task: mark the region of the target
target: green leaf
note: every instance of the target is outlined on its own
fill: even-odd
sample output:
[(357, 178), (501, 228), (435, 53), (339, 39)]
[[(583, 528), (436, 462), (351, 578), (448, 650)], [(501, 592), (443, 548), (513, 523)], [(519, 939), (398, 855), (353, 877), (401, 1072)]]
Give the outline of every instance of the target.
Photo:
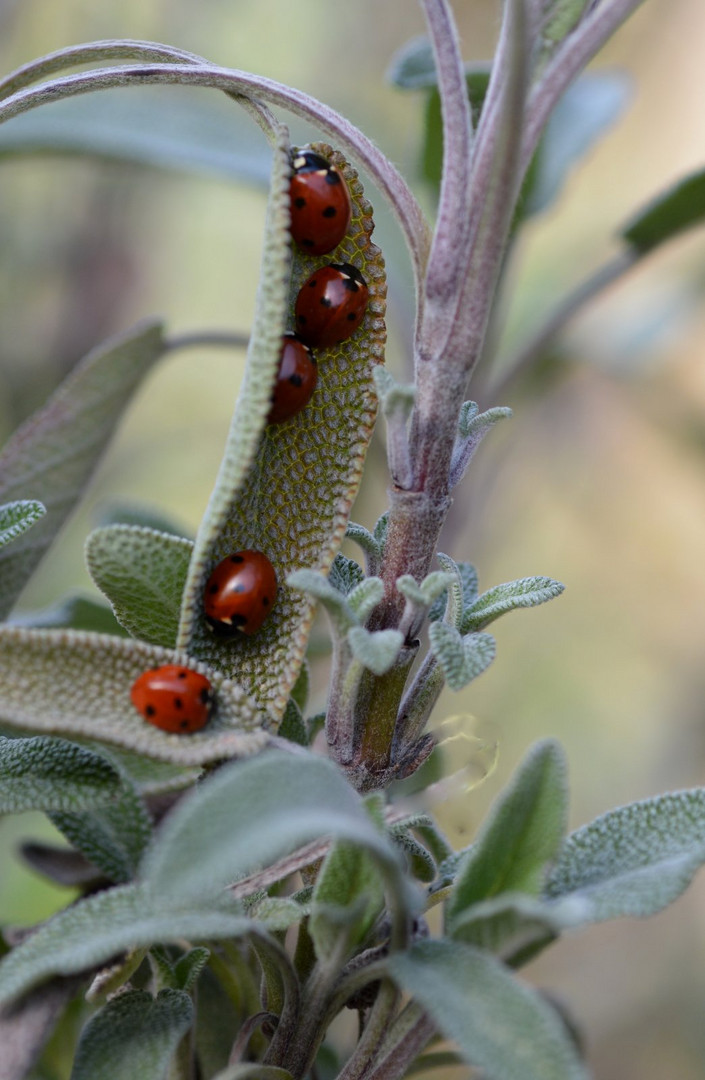
[(231, 902), (207, 901), (201, 896), (186, 904), (177, 905), (170, 896), (155, 893), (143, 885), (131, 884), (99, 892), (58, 913), (0, 961), (0, 1002), (7, 1002), (21, 995), (36, 984), (58, 974), (71, 974), (89, 970), (105, 963), (121, 952), (155, 944), (178, 943), (184, 939), (196, 942), (242, 936), (255, 929), (253, 922), (245, 917)]
[(151, 644), (174, 647), (178, 632), (181, 600), (193, 546), (188, 540), (147, 528), (124, 525), (114, 525), (94, 530), (87, 539), (85, 552), (88, 569), (94, 582), (110, 601), (119, 623), (135, 637)]
[(402, 823), (391, 826), (389, 831), (393, 840), (404, 853), (408, 861), (412, 874), (419, 880), (425, 883), (433, 882), (437, 872), (436, 863), (425, 847), (413, 836), (410, 828)]
[[(0, 626), (0, 724), (40, 734), (56, 734), (103, 742), (178, 765), (190, 766), (257, 752), (269, 738), (261, 728), (262, 715), (239, 687), (182, 653), (116, 637), (72, 631), (28, 630), (10, 626)], [(168, 734), (147, 723), (137, 712), (130, 699), (131, 685), (146, 670), (173, 663), (183, 664), (205, 673), (213, 685), (216, 701), (213, 715), (204, 730), (185, 736)]]
[(705, 861), (705, 789), (701, 788), (654, 797), (611, 811), (573, 833), (566, 840), (546, 885), (546, 896), (551, 899), (570, 898), (583, 903), (581, 922), (593, 922), (624, 916), (647, 916), (658, 912), (678, 897), (690, 883), (697, 870)]
[[(336, 250), (336, 259), (358, 266), (368, 285), (371, 297), (361, 329), (348, 341), (319, 353), (318, 385), (309, 406), (284, 424), (267, 424), (272, 387), (279, 362), (282, 332), (291, 322), (295, 297), (312, 272), (331, 261), (329, 257), (312, 258), (291, 249), (289, 227), (289, 147), (283, 131), (275, 150), (259, 292), (244, 379), (213, 494), (197, 536), (184, 596), (178, 645), (237, 681), (276, 725), (280, 721), (304, 657), (315, 608), (314, 598), (289, 585), (288, 576), (302, 567), (327, 574), (344, 536), (349, 514), (361, 477), (364, 458), (374, 425), (376, 406), (372, 370), (383, 359), (385, 278), (381, 252), (369, 241), (373, 220), (356, 174), (337, 151), (318, 143), (313, 148), (341, 170), (350, 191), (353, 208), (350, 230)], [(275, 567), (279, 584), (276, 601), (261, 631), (238, 642), (236, 647), (212, 634), (203, 617), (202, 588), (214, 565), (233, 551), (251, 547), (264, 552)]]
[(125, 777), (119, 797), (108, 805), (81, 812), (69, 811), (52, 812), (50, 816), (53, 823), (90, 862), (104, 872), (110, 880), (120, 883), (130, 881), (134, 876), (145, 849), (152, 836), (152, 825), (144, 803), (129, 781)]
[(202, 947), (197, 947), (190, 950), (180, 957), (174, 965), (174, 972), (177, 982), (177, 988), (187, 992), (192, 989), (207, 964), (211, 954), (209, 949)]
[(296, 744), (303, 746), (308, 746), (309, 742), (307, 729), (300, 709), (293, 697), (288, 702), (278, 733), (280, 737)]
[(104, 90), (99, 97), (88, 95), (53, 103), (50, 109), (39, 109), (7, 121), (0, 129), (0, 156), (50, 152), (96, 156), (101, 158), (213, 176), (221, 179), (236, 180), (265, 189), (269, 180), (269, 156), (266, 145), (248, 119), (214, 96), (204, 101), (191, 100), (185, 93), (176, 98), (163, 88), (142, 87), (127, 95), (118, 90)]
[(360, 799), (333, 764), (320, 758), (300, 753), (295, 757), (273, 750), (256, 758), (224, 766), (180, 803), (163, 825), (158, 840), (145, 860), (144, 876), (157, 895), (169, 896), (176, 902), (186, 898), (207, 896), (309, 841), (325, 835), (351, 840), (370, 852), (389, 878), (399, 881), (400, 865), (387, 839), (379, 834), (371, 822)]
[(542, 36), (545, 42), (553, 46), (559, 43), (576, 27), (589, 5), (590, 0), (554, 0), (550, 5), (542, 27)]
[(419, 585), (411, 575), (404, 575), (397, 579), (396, 586), (399, 592), (408, 600), (421, 608), (428, 608), (433, 606), (437, 598), (447, 594), (447, 590), (454, 580), (454, 575), (444, 571), (433, 571)]
[(356, 659), (376, 675), (383, 675), (391, 668), (396, 660), (403, 645), (404, 637), (401, 632), (393, 629), (371, 632), (361, 627), (354, 627), (348, 631), (347, 639), (352, 652)]
[(36, 628), (68, 628), (122, 636), (126, 636), (126, 632), (120, 625), (109, 607), (87, 596), (75, 594), (66, 597), (53, 606), (41, 610), (13, 616), (10, 621), (15, 626), (22, 626)]
[[(365, 580), (365, 574), (362, 568), (358, 563), (341, 554), (337, 554), (332, 564), (328, 576), (329, 583), (337, 590), (346, 596)], [(345, 535), (349, 535), (347, 529)]]
[(705, 169), (701, 169), (680, 180), (653, 200), (636, 214), (631, 219), (620, 231), (622, 238), (642, 256), (662, 243), (688, 228), (700, 225), (705, 221)]
[[(355, 542), (375, 564), (381, 559), (382, 549), (378, 541), (365, 527), (353, 522), (348, 522), (346, 529), (346, 538)], [(344, 556), (338, 555), (334, 561), (330, 571), (332, 573), (339, 559), (345, 558)], [(360, 567), (358, 567), (361, 575), (360, 580), (364, 577), (364, 573)], [(353, 560), (345, 560), (349, 563)]]
[(587, 1080), (587, 1073), (555, 1012), (536, 992), (515, 978), (494, 958), (471, 946), (445, 940), (430, 940), (417, 943), (407, 952), (398, 952), (389, 958), (390, 972), (395, 979), (427, 1012), (443, 1034), (456, 1042), (466, 1062), (495, 1080)]
[(429, 629), (429, 636), (432, 650), (439, 663), (449, 687), (457, 691), (463, 688), (485, 671), (494, 659), (496, 652), (496, 643), (491, 635), (475, 633), (463, 637), (454, 627), (440, 622), (434, 622)]
[(164, 989), (154, 998), (144, 990), (130, 990), (115, 998), (89, 1020), (82, 1033), (71, 1075), (71, 1080), (133, 1080), (138, 1076), (143, 1080), (164, 1080), (169, 1063), (181, 1039), (193, 1022), (193, 1006), (189, 995), (179, 990)]
[(367, 577), (354, 588), (348, 595), (348, 604), (360, 623), (364, 623), (384, 596), (384, 585), (381, 579), (377, 577)]
[[(459, 573), (462, 589), (461, 610), (471, 607), (477, 598), (478, 590), (478, 578), (476, 568), (467, 562), (454, 563), (449, 557), (444, 555), (442, 559), (447, 560), (447, 564), (441, 564), (451, 566)], [(428, 615), (429, 621), (437, 621), (443, 619), (447, 602), (447, 592), (444, 591), (432, 604)]]
[(46, 513), (46, 509), (41, 502), (30, 500), (19, 500), (0, 506), (0, 547), (4, 546), (25, 533)]
[(341, 635), (345, 634), (349, 627), (356, 625), (357, 621), (356, 617), (348, 605), (345, 595), (341, 592), (321, 573), (313, 570), (301, 569), (289, 575), (286, 581), (291, 588), (303, 591), (324, 605), (334, 630)]
[[(428, 182), (436, 189), (440, 188), (443, 154), (443, 133), (440, 98), (438, 91), (434, 84), (428, 95), (425, 116), (425, 136), (422, 154), (420, 171), (422, 178)], [(486, 64), (466, 65), (466, 81), (474, 126), (477, 125), (490, 78), (490, 66)]]
[(459, 915), (453, 926), (453, 938), (494, 953), (507, 964), (517, 967), (529, 961), (559, 936), (561, 932), (579, 925), (582, 917), (582, 904), (569, 898), (551, 903), (523, 893), (504, 892), (500, 895), (473, 904)]
[(105, 759), (84, 748), (63, 740), (43, 737), (11, 739), (0, 737), (0, 814), (32, 810), (76, 810), (97, 805), (117, 798), (121, 789), (121, 779), (116, 769)]
[(56, 534), (80, 497), (115, 429), (117, 423), (137, 386), (163, 352), (165, 348), (160, 323), (148, 323), (109, 341), (88, 355), (73, 371), (44, 406), (17, 430), (0, 453), (0, 502), (26, 498), (43, 502), (47, 512), (28, 533), (0, 551), (0, 618), (7, 614)]
[(433, 87), (437, 84), (437, 78), (432, 48), (427, 37), (421, 36), (412, 39), (404, 44), (395, 54), (386, 73), (387, 80), (392, 84), (403, 89), (423, 89)]
[(384, 906), (384, 893), (377, 868), (367, 852), (348, 842), (339, 842), (332, 847), (323, 863), (314, 890), (308, 927), (319, 959), (325, 961), (335, 957), (342, 962), (358, 944), (363, 942)]
[(310, 913), (310, 902), (301, 902), (294, 897), (265, 896), (247, 912), (260, 924), (273, 933), (283, 933), (291, 926), (299, 923)]
[(448, 925), (452, 932), (459, 917), (473, 904), (506, 892), (522, 892), (538, 896), (543, 884), (547, 863), (555, 857), (565, 834), (567, 818), (567, 789), (565, 760), (559, 745), (551, 740), (537, 744), (530, 750), (509, 784), (496, 801), (477, 838), (458, 871), (447, 910)]
[(556, 201), (572, 170), (588, 152), (603, 133), (611, 127), (627, 104), (630, 94), (629, 80), (623, 73), (602, 71), (585, 73), (567, 89), (559, 100), (549, 119), (519, 201), (520, 215), (525, 218), (545, 210)]
[(498, 585), (482, 594), (463, 615), (461, 629), (463, 633), (480, 630), (506, 612), (522, 608), (537, 606), (561, 594), (565, 587), (559, 582), (547, 577), (537, 576), (518, 580)]

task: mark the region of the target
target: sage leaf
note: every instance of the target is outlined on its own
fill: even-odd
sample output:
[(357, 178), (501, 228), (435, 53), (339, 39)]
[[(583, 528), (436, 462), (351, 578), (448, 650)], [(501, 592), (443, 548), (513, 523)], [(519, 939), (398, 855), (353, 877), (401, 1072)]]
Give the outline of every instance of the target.
[(493, 957), (471, 946), (445, 940), (430, 940), (417, 943), (406, 952), (399, 952), (389, 957), (389, 970), (394, 978), (427, 1012), (442, 1033), (456, 1042), (465, 1061), (495, 1080), (588, 1080), (587, 1072), (578, 1057), (574, 1046), (553, 1009), (529, 986), (519, 981)]
[(0, 551), (0, 619), (10, 611), (25, 584), (81, 495), (124, 410), (137, 386), (165, 349), (160, 323), (146, 323), (119, 337), (112, 339), (89, 354), (64, 381), (45, 406), (26, 421), (13, 435), (0, 453), (0, 502), (27, 499), (42, 502), (47, 512), (31, 530)]
[(193, 1005), (188, 994), (180, 990), (164, 989), (154, 998), (144, 990), (130, 990), (113, 999), (89, 1020), (81, 1035), (70, 1080), (133, 1080), (137, 1075), (142, 1080), (163, 1080), (170, 1061), (181, 1039), (193, 1022)]
[(42, 503), (35, 500), (19, 500), (0, 506), (0, 548), (4, 546), (23, 534), (29, 529), (46, 513), (46, 509)]
[(173, 648), (178, 634), (181, 600), (193, 546), (188, 540), (148, 528), (124, 525), (114, 525), (94, 530), (88, 538), (85, 549), (87, 565), (93, 581), (110, 601), (117, 620), (133, 636), (148, 643)]
[(630, 221), (620, 230), (622, 238), (640, 255), (645, 255), (659, 245), (686, 229), (700, 225), (705, 221), (705, 168), (694, 172), (678, 181), (632, 217)]
[(537, 897), (543, 885), (547, 863), (555, 857), (565, 834), (567, 818), (567, 792), (565, 759), (559, 745), (551, 740), (537, 744), (530, 750), (509, 784), (496, 801), (477, 838), (458, 869), (447, 910), (448, 923), (451, 933), (459, 916), (473, 904), (505, 892), (524, 892)]
[(545, 896), (550, 899), (571, 898), (583, 904), (582, 922), (595, 922), (623, 916), (647, 916), (662, 910), (683, 892), (705, 861), (705, 789), (699, 788), (659, 796), (610, 811), (568, 836), (546, 883)]
[(108, 761), (87, 749), (61, 739), (39, 737), (10, 739), (0, 736), (0, 813), (10, 813), (31, 810), (77, 810), (98, 805), (117, 798), (121, 789), (121, 779), (119, 773)]
[(482, 629), (501, 615), (520, 608), (537, 606), (560, 595), (564, 590), (564, 586), (559, 582), (547, 577), (537, 576), (518, 580), (495, 586), (477, 598), (470, 608), (464, 611), (461, 623), (461, 631), (465, 633)]
[(486, 634), (469, 634), (464, 637), (452, 626), (445, 623), (435, 622), (429, 627), (429, 635), (431, 646), (450, 688), (457, 691), (463, 688), (482, 673), (492, 662), (496, 653), (496, 646), (494, 638)]

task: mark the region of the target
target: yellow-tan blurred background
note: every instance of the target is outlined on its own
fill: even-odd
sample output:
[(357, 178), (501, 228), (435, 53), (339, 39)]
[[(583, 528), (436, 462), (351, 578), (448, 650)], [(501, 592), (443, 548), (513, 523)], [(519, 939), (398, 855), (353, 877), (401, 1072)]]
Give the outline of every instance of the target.
[[(705, 782), (705, 230), (669, 246), (588, 310), (566, 337), (571, 364), (541, 388), (482, 405), (511, 404), (516, 417), (488, 437), (459, 493), (445, 550), (479, 567), (481, 587), (533, 573), (548, 574), (567, 584), (562, 598), (536, 611), (517, 613), (496, 624), (499, 657), (488, 673), (461, 695), (444, 695), (436, 719), (468, 713), (501, 733), (497, 771), (468, 797), (464, 830), (469, 836), (531, 741), (549, 734), (563, 741), (571, 767), (573, 826), (623, 802)], [(63, 157), (0, 157), (0, 438), (38, 405), (75, 360), (103, 338), (152, 313), (162, 314), (174, 332), (211, 327), (247, 330), (254, 299), (265, 194), (213, 179)], [(3, 72), (63, 45), (104, 37), (154, 38), (295, 85), (325, 100), (365, 129), (415, 184), (422, 99), (387, 86), (383, 75), (393, 52), (424, 26), (413, 0), (359, 0), (355, 3), (269, 0), (0, 0), (0, 59)], [(705, 9), (700, 0), (649, 0), (597, 61), (630, 72), (634, 86), (629, 109), (568, 183), (557, 206), (528, 226), (513, 267), (513, 335), (534, 324), (555, 299), (615, 251), (614, 230), (639, 205), (705, 157)], [(526, 974), (559, 996), (584, 1026), (590, 1062), (599, 1080), (697, 1080), (705, 1075), (705, 874), (672, 909), (650, 921), (610, 923), (552, 947)], [(82, 562), (82, 542), (107, 500), (152, 502), (193, 533), (209, 493), (242, 369), (241, 353), (187, 351), (167, 359), (140, 393), (82, 506), (23, 598), (27, 608), (46, 606), (72, 587), (90, 588)], [(31, 922), (66, 900), (11, 861), (17, 836), (47, 834), (40, 821), (25, 817), (1, 821), (0, 921)], [(408, 269), (395, 228), (385, 219), (377, 229), (391, 266), (390, 364), (402, 373), (410, 302)], [(488, 59), (497, 30), (497, 5), (489, 0), (457, 0), (466, 59)], [(370, 527), (384, 506), (384, 456), (377, 447), (354, 517)], [(176, 90), (179, 102), (208, 93)], [(296, 127), (297, 137), (315, 137), (315, 130)]]

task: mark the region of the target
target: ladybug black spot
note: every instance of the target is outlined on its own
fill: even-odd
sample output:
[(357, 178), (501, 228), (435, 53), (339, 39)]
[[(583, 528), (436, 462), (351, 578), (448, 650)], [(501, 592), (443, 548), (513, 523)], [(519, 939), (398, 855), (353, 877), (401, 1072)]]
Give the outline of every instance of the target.
[(180, 721), (180, 727), (183, 731), (184, 730), (188, 729), (189, 725), (189, 724), (188, 720), (184, 719)]
[(175, 697), (173, 703), (175, 709), (180, 710), (183, 708), (183, 700), (179, 697)]
[(321, 306), (328, 308), (332, 307), (332, 302), (330, 298), (325, 295), (321, 297), (320, 302)]
[(296, 208), (301, 209), (306, 206), (306, 199), (301, 196), (295, 199), (294, 204)]
[(297, 387), (301, 386), (303, 381), (302, 377), (299, 374), (295, 373), (289, 377), (288, 381), (293, 385)]
[(329, 206), (323, 211), (322, 216), (328, 219), (334, 218), (337, 214), (337, 209), (333, 206)]
[(303, 315), (299, 315), (297, 318), (298, 323), (301, 325), (305, 325), (307, 321), (306, 317)]
[(302, 239), (300, 242), (300, 246), (310, 248), (314, 247), (315, 241), (311, 239)]
[(181, 679), (186, 679), (187, 677), (187, 672), (185, 669), (181, 669), (178, 673), (178, 678)]
[(199, 698), (200, 702), (205, 705), (209, 704), (211, 699), (211, 695), (209, 689), (204, 688), (200, 691)]
[(210, 595), (215, 595), (219, 590), (219, 586), (215, 583), (210, 586), (209, 591)]
[(156, 709), (153, 705), (149, 704), (145, 708), (145, 713), (147, 717), (152, 717), (156, 715)]
[(244, 627), (247, 623), (247, 617), (241, 614), (233, 614), (231, 621), (231, 626), (234, 628)]
[(243, 562), (244, 560), (242, 556), (238, 555), (233, 555), (231, 556), (230, 557), (230, 561), (235, 564), (239, 564)]
[(357, 317), (356, 313), (352, 312), (347, 314), (347, 319), (348, 321), (352, 322), (356, 321)]
[(309, 279), (308, 286), (310, 288), (316, 288), (317, 284), (317, 280), (315, 277), (310, 280)]
[(262, 599), (262, 603), (265, 607), (269, 606), (270, 601), (268, 597), (264, 596)]

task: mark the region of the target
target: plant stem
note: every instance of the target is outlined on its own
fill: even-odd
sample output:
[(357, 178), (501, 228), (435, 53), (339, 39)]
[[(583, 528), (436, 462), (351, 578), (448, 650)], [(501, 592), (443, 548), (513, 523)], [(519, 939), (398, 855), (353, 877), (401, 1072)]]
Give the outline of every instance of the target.
[(377, 997), (368, 1017), (362, 1036), (346, 1065), (339, 1074), (337, 1080), (362, 1080), (367, 1074), (387, 1031), (398, 1006), (400, 995), (395, 985), (385, 978), (381, 983)]

